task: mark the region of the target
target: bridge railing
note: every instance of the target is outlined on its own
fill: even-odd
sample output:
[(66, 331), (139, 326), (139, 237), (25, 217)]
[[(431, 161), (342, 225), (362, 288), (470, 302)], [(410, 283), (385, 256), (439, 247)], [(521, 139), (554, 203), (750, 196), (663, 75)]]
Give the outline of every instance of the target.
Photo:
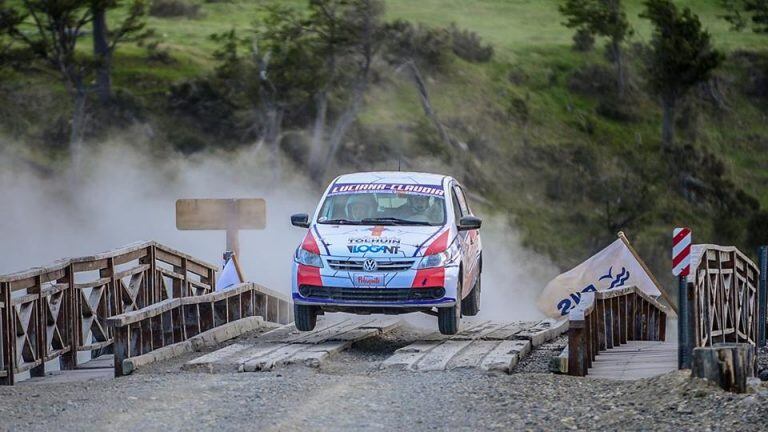
[(735, 342), (748, 343), (756, 347), (758, 339), (758, 294), (759, 272), (757, 265), (736, 248), (706, 244), (692, 246), (692, 272), (688, 279), (693, 291), (693, 337), (694, 347), (711, 346), (715, 343), (726, 342)]
[(115, 376), (124, 375), (124, 361), (129, 358), (146, 354), (155, 350), (185, 341), (202, 333), (243, 318), (254, 316), (261, 316), (268, 321), (286, 324), (293, 320), (293, 311), (288, 300), (279, 294), (253, 283), (244, 283), (216, 292), (198, 296), (169, 299), (142, 309), (110, 317), (108, 321), (115, 334)]
[(106, 322), (107, 317), (139, 309), (167, 299), (206, 294), (215, 291), (215, 266), (155, 242), (142, 242), (100, 254), (57, 261), (45, 267), (38, 267), (7, 275), (0, 275), (0, 384), (14, 384), (16, 374), (27, 371), (33, 376), (45, 375), (45, 363), (58, 358), (62, 369), (72, 369), (77, 367), (77, 351), (90, 351), (95, 355), (111, 351), (114, 336)]
[(609, 290), (582, 294), (582, 299), (579, 305), (569, 313), (568, 348), (568, 375), (585, 376), (599, 352), (612, 348), (633, 340), (661, 341), (665, 340), (667, 308), (634, 286), (630, 286)]

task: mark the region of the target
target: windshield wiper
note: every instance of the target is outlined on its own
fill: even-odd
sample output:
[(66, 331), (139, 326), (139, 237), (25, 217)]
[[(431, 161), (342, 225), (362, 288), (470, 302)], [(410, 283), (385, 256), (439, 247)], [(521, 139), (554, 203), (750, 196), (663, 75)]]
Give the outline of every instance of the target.
[(379, 224), (402, 225), (433, 225), (429, 222), (423, 221), (416, 221), (393, 217), (381, 217), (379, 218), (365, 218), (360, 221), (364, 224)]
[(327, 224), (337, 224), (341, 225), (344, 224), (357, 225), (361, 223), (359, 222), (341, 218), (337, 219), (332, 219), (321, 221), (318, 223)]

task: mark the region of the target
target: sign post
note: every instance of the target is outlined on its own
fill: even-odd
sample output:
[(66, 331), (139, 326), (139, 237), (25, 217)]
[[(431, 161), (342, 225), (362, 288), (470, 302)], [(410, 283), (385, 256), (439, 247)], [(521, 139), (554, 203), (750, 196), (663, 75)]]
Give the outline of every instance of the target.
[(758, 248), (759, 278), (758, 301), (758, 347), (764, 347), (766, 344), (766, 328), (768, 293), (768, 246), (762, 246)]
[(266, 204), (264, 199), (178, 199), (176, 203), (176, 226), (178, 230), (226, 230), (226, 250), (234, 253), (235, 257), (239, 257), (239, 231), (244, 229), (257, 230), (265, 229), (266, 223)]
[(672, 271), (673, 275), (678, 277), (678, 369), (691, 368), (691, 355), (692, 349), (691, 342), (689, 335), (689, 329), (694, 324), (688, 322), (692, 315), (691, 307), (694, 303), (689, 301), (689, 296), (687, 278), (690, 272), (690, 256), (692, 240), (691, 230), (688, 228), (676, 228), (673, 230), (672, 253)]

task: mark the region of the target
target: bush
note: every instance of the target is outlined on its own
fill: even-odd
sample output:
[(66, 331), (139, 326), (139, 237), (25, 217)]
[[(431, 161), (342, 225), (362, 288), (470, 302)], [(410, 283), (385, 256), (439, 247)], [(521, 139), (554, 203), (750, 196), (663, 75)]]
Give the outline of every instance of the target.
[(398, 63), (408, 59), (414, 60), (421, 66), (428, 66), (437, 68), (443, 65), (447, 59), (447, 54), (451, 48), (451, 35), (444, 29), (432, 28), (422, 24), (415, 26), (411, 23), (403, 20), (396, 20), (386, 26), (387, 54), (391, 62)]
[(449, 28), (452, 42), (452, 49), (455, 55), (469, 62), (482, 63), (490, 61), (494, 53), (493, 47), (489, 44), (483, 44), (482, 40), (477, 33), (464, 29), (459, 29), (454, 22)]
[(583, 28), (578, 30), (573, 37), (573, 50), (580, 52), (587, 52), (591, 51), (594, 47), (595, 39), (591, 32)]
[(166, 18), (179, 17), (184, 17), (193, 19), (201, 17), (200, 9), (200, 5), (182, 0), (153, 0), (149, 10), (149, 15), (156, 17)]

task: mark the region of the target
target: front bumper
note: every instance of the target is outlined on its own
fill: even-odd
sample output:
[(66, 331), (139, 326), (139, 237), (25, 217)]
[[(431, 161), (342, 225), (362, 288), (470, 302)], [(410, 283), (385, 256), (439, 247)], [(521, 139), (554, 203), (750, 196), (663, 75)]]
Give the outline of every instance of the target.
[(411, 269), (393, 272), (377, 272), (365, 273), (374, 277), (383, 276), (384, 284), (373, 286), (362, 286), (356, 282), (360, 273), (336, 270), (327, 267), (319, 268), (307, 268), (294, 262), (292, 274), (292, 297), (295, 304), (304, 305), (326, 306), (330, 308), (382, 308), (405, 309), (426, 309), (436, 307), (450, 307), (456, 305), (459, 270), (458, 266), (448, 266), (443, 268), (422, 270)]
[(453, 306), (456, 300), (452, 298), (446, 298), (444, 287), (414, 288), (361, 288), (314, 286), (301, 285), (298, 293), (293, 293), (293, 299), (296, 304), (361, 307), (391, 307), (400, 308)]

